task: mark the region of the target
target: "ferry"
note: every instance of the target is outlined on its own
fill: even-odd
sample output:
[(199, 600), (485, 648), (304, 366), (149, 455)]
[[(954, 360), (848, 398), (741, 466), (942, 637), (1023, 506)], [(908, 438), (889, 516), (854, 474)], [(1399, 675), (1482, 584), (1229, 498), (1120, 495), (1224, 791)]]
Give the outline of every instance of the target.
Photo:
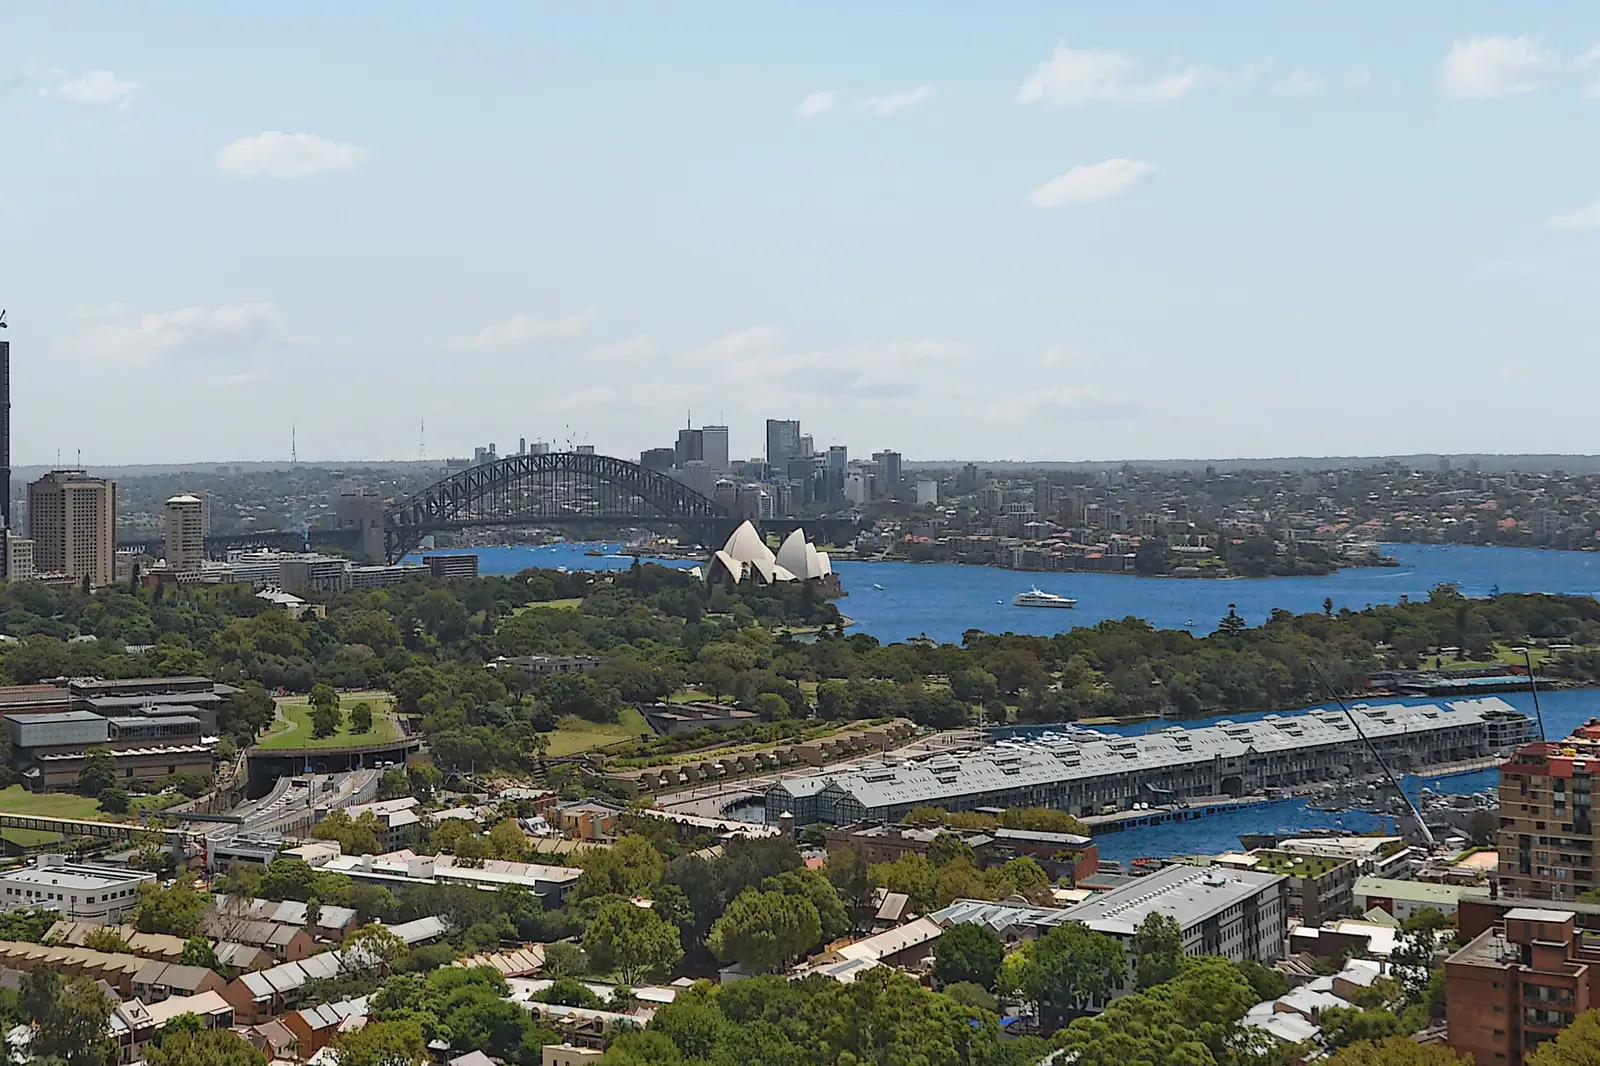
[(1026, 607), (1059, 608), (1074, 608), (1077, 602), (1075, 599), (1061, 596), (1053, 593), (1042, 591), (1035, 587), (1028, 591), (1018, 594), (1012, 599), (1013, 606)]

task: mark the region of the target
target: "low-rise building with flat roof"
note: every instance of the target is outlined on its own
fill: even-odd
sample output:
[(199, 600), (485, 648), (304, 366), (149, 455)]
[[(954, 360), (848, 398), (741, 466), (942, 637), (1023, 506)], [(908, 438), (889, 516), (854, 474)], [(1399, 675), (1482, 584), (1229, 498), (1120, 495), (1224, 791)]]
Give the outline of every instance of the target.
[(130, 916), (137, 899), (137, 889), (140, 884), (156, 882), (155, 874), (104, 864), (72, 861), (60, 855), (40, 855), (31, 866), (0, 872), (0, 911), (23, 909), (44, 909), (58, 911), (64, 919), (114, 925)]
[(1126, 940), (1132, 937), (1140, 923), (1151, 913), (1161, 913), (1178, 921), (1186, 955), (1220, 955), (1235, 961), (1271, 962), (1284, 957), (1288, 910), (1288, 879), (1282, 875), (1243, 870), (1170, 866), (1065, 910), (1064, 920), (1077, 921), (1094, 930)]
[(1369, 877), (1358, 878), (1353, 887), (1354, 908), (1358, 913), (1365, 914), (1374, 908), (1385, 911), (1401, 922), (1421, 911), (1431, 909), (1447, 916), (1456, 915), (1460, 898), (1473, 886)]

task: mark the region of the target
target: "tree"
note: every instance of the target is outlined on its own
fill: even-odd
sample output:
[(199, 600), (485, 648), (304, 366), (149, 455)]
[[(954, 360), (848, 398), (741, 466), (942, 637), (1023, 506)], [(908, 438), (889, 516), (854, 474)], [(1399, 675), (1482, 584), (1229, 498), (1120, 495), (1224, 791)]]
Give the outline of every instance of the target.
[(631, 834), (622, 837), (610, 849), (598, 848), (582, 852), (579, 861), (584, 871), (573, 890), (576, 902), (608, 895), (634, 896), (647, 894), (661, 879), (664, 864), (661, 855), (645, 837)]
[(131, 801), (129, 794), (125, 790), (115, 787), (103, 789), (99, 794), (99, 798), (102, 809), (108, 813), (119, 814), (124, 814), (130, 809)]
[(1020, 990), (1035, 1002), (1062, 1010), (1081, 1011), (1093, 1003), (1107, 998), (1122, 981), (1126, 973), (1126, 962), (1123, 947), (1115, 938), (1093, 931), (1078, 923), (1069, 922), (1052, 929), (1034, 943), (1020, 978)]
[(1233, 638), (1239, 636), (1248, 628), (1248, 624), (1237, 612), (1235, 604), (1230, 603), (1228, 613), (1220, 622), (1217, 628), (1219, 634), (1225, 637)]
[(343, 854), (362, 855), (373, 854), (381, 850), (379, 835), (385, 829), (372, 811), (363, 812), (357, 819), (352, 819), (346, 811), (334, 810), (312, 828), (312, 836), (317, 839), (338, 841)]
[(406, 942), (383, 925), (373, 922), (352, 931), (342, 943), (343, 967), (347, 972), (369, 972), (375, 970), (385, 974), (391, 972), (396, 961), (409, 950)]
[(1526, 1066), (1600, 1066), (1600, 1011), (1591, 1010), (1580, 1015), (1553, 1041), (1542, 1044), (1526, 1061)]
[[(1468, 1066), (1470, 1060), (1461, 1057), (1448, 1047), (1419, 1044), (1407, 1037), (1395, 1036), (1375, 1042), (1363, 1042), (1339, 1050), (1328, 1062), (1328, 1066)], [(1528, 1062), (1528, 1066), (1552, 1066), (1552, 1063), (1541, 1062), (1537, 1052)], [(1553, 1063), (1560, 1064), (1564, 1061), (1556, 1059)], [(1573, 1060), (1578, 1064), (1586, 1060)]]
[(200, 934), (202, 918), (211, 901), (207, 895), (196, 890), (191, 879), (182, 877), (171, 886), (163, 888), (154, 883), (146, 882), (138, 886), (138, 897), (133, 910), (133, 925), (141, 933), (161, 933), (188, 939)]
[(80, 945), (90, 950), (108, 953), (124, 952), (128, 946), (126, 938), (115, 928), (103, 926), (88, 930), (82, 937)]
[(820, 927), (820, 942), (825, 943), (833, 941), (848, 931), (851, 923), (847, 910), (837, 891), (822, 872), (808, 868), (786, 872), (764, 880), (759, 888), (766, 892), (776, 891), (799, 896), (811, 902), (818, 912)]
[(108, 751), (97, 749), (88, 753), (78, 778), (78, 790), (85, 795), (97, 798), (117, 784), (115, 759)]
[(183, 965), (201, 967), (214, 970), (221, 970), (221, 965), (209, 940), (201, 936), (195, 936), (186, 940), (179, 962)]
[(313, 705), (311, 714), (313, 738), (324, 738), (332, 736), (337, 733), (341, 720), (341, 716), (337, 703), (330, 704), (324, 703)]
[(554, 978), (584, 974), (588, 969), (589, 963), (586, 955), (581, 948), (574, 944), (564, 941), (558, 941), (544, 945), (544, 957), (543, 974)]
[(24, 980), (19, 1002), (24, 1013), (34, 1021), (36, 1028), (30, 1050), (36, 1062), (53, 1056), (67, 1066), (108, 1066), (117, 1060), (117, 1046), (109, 1034), (110, 1003), (94, 982), (81, 978), (67, 979), (53, 969), (39, 967), (29, 971)]
[(350, 728), (353, 733), (363, 734), (371, 732), (373, 725), (373, 712), (370, 703), (363, 700), (353, 705), (350, 714)]
[(1005, 956), (1004, 945), (996, 934), (986, 926), (972, 923), (960, 923), (950, 927), (935, 941), (933, 976), (942, 986), (963, 982), (974, 983), (987, 989), (994, 987), (996, 975)]
[(713, 954), (724, 962), (736, 962), (749, 972), (766, 972), (789, 962), (817, 942), (821, 934), (820, 918), (814, 905), (807, 899), (751, 889), (740, 894), (713, 925), (706, 942)]
[(1177, 976), (1184, 957), (1181, 928), (1175, 919), (1153, 910), (1137, 927), (1129, 945), (1132, 955), (1137, 988), (1143, 990), (1166, 982)]
[(266, 1057), (246, 1040), (229, 1030), (173, 1031), (173, 1024), (179, 1020), (174, 1018), (162, 1032), (160, 1042), (146, 1049), (144, 1056), (147, 1066), (265, 1066)]
[(613, 899), (602, 903), (586, 925), (583, 938), (584, 948), (601, 968), (614, 968), (626, 984), (633, 985), (651, 973), (669, 969), (681, 959), (683, 954), (678, 929), (648, 907), (637, 906), (628, 899)]
[(421, 1024), (416, 1020), (377, 1021), (341, 1037), (334, 1043), (337, 1066), (421, 1066), (428, 1062), (427, 1043)]

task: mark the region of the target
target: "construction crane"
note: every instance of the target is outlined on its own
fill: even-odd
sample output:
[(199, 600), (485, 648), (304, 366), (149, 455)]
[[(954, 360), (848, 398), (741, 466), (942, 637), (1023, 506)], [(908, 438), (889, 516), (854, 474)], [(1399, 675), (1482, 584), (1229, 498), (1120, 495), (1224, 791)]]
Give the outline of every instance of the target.
[(1432, 848), (1437, 843), (1431, 831), (1424, 821), (1420, 812), (1382, 758), (1377, 749), (1343, 699), (1338, 696), (1321, 669), (1315, 662), (1308, 663), (1317, 675), (1327, 695), (1336, 702), (1352, 724), (1374, 760), (1378, 763), (1388, 781), (1413, 818), (1427, 844)]

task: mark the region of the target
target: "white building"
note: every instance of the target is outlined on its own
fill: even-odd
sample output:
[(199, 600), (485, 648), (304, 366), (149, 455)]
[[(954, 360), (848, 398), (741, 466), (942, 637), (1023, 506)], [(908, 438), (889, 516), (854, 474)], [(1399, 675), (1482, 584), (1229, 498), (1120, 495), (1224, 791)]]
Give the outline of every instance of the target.
[(721, 549), (714, 553), (706, 572), (709, 580), (729, 579), (736, 583), (747, 580), (756, 585), (815, 580), (827, 582), (834, 575), (827, 553), (819, 551), (806, 539), (803, 530), (795, 529), (785, 540), (775, 555), (754, 526), (748, 521), (739, 526)]
[(1285, 876), (1249, 871), (1171, 866), (1064, 911), (1063, 919), (1079, 922), (1095, 930), (1127, 941), (1150, 913), (1160, 913), (1176, 920), (1181, 930), (1186, 955), (1221, 955), (1236, 963), (1248, 959), (1266, 963), (1285, 957), (1288, 880)]
[(0, 873), (0, 912), (24, 909), (45, 909), (59, 911), (65, 920), (94, 922), (110, 925), (120, 924), (131, 914), (137, 899), (137, 889), (140, 884), (157, 880), (154, 874), (108, 865), (74, 862), (57, 855), (41, 855), (33, 865)]

